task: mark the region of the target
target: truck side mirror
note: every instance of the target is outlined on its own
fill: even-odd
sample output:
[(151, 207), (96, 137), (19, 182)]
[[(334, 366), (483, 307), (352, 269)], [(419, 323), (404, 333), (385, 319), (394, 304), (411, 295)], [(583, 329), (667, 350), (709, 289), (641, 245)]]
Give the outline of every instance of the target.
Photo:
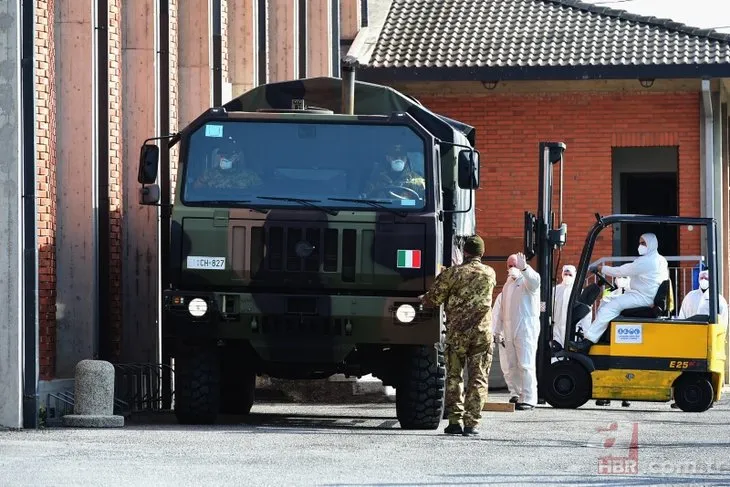
[(475, 189), (479, 188), (480, 180), (480, 175), (479, 152), (473, 149), (467, 150), (466, 149), (459, 152), (458, 159), (457, 183), (460, 189)]
[(156, 205), (160, 200), (160, 187), (156, 184), (152, 184), (140, 188), (139, 193), (139, 203), (142, 205)]
[(152, 184), (156, 181), (157, 177), (159, 162), (159, 148), (157, 145), (149, 144), (144, 144), (141, 148), (138, 175), (138, 182), (142, 184)]

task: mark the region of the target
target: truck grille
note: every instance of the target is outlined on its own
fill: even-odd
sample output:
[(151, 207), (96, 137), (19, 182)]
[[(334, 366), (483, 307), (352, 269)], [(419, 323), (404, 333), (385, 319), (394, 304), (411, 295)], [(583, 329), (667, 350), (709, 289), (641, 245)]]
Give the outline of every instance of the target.
[(348, 330), (344, 319), (334, 319), (330, 318), (280, 315), (261, 316), (261, 322), (260, 326), (257, 330), (258, 333), (271, 336), (284, 336), (290, 338), (294, 336), (343, 336), (351, 334), (351, 330)]
[(344, 280), (355, 281), (357, 247), (357, 231), (352, 229), (313, 228), (290, 226), (265, 226), (251, 228), (251, 269), (262, 269), (275, 272), (307, 272), (311, 273), (324, 272), (341, 272)]

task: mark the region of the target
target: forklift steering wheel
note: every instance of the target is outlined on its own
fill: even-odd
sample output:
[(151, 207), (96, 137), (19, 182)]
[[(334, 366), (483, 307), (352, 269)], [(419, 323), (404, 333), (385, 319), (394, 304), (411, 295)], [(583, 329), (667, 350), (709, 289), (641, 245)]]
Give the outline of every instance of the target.
[(593, 269), (592, 271), (593, 273), (596, 277), (600, 284), (607, 286), (611, 291), (614, 291), (618, 288), (609, 281), (607, 279), (604, 275), (598, 272), (597, 270)]

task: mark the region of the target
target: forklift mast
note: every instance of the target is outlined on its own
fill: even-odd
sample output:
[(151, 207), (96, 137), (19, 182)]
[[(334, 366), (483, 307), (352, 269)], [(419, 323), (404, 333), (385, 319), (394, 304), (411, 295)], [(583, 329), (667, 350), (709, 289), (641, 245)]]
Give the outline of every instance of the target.
[[(539, 167), (538, 202), (537, 215), (526, 212), (524, 240), (525, 254), (528, 259), (536, 257), (536, 271), (541, 275), (540, 304), (540, 330), (536, 360), (536, 371), (538, 382), (538, 401), (544, 404), (544, 396), (541, 378), (545, 369), (550, 365), (551, 355), (549, 343), (552, 338), (553, 284), (553, 251), (565, 245), (567, 234), (567, 226), (562, 220), (563, 154), (566, 149), (565, 142), (539, 142)], [(555, 216), (552, 208), (554, 192), (553, 166), (560, 163), (559, 210), (558, 216), (560, 224), (558, 228), (554, 228)]]

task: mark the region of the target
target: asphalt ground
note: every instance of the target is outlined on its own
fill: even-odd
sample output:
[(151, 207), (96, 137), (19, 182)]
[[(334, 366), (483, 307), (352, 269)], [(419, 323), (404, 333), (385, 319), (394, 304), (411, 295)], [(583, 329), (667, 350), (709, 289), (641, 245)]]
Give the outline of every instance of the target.
[[(0, 485), (171, 485), (314, 485), (318, 486), (455, 485), (730, 485), (730, 394), (705, 413), (686, 413), (670, 408), (668, 403), (635, 403), (623, 409), (618, 400), (603, 408), (591, 402), (577, 410), (557, 410), (545, 405), (532, 411), (484, 412), (480, 437), (448, 436), (443, 433), (446, 421), (435, 431), (407, 431), (399, 429), (393, 403), (337, 404), (256, 403), (248, 417), (225, 416), (214, 426), (179, 426), (171, 413), (148, 413), (129, 417), (124, 428), (99, 430), (54, 428), (0, 432)], [(507, 401), (505, 393), (490, 393), (490, 401)]]

